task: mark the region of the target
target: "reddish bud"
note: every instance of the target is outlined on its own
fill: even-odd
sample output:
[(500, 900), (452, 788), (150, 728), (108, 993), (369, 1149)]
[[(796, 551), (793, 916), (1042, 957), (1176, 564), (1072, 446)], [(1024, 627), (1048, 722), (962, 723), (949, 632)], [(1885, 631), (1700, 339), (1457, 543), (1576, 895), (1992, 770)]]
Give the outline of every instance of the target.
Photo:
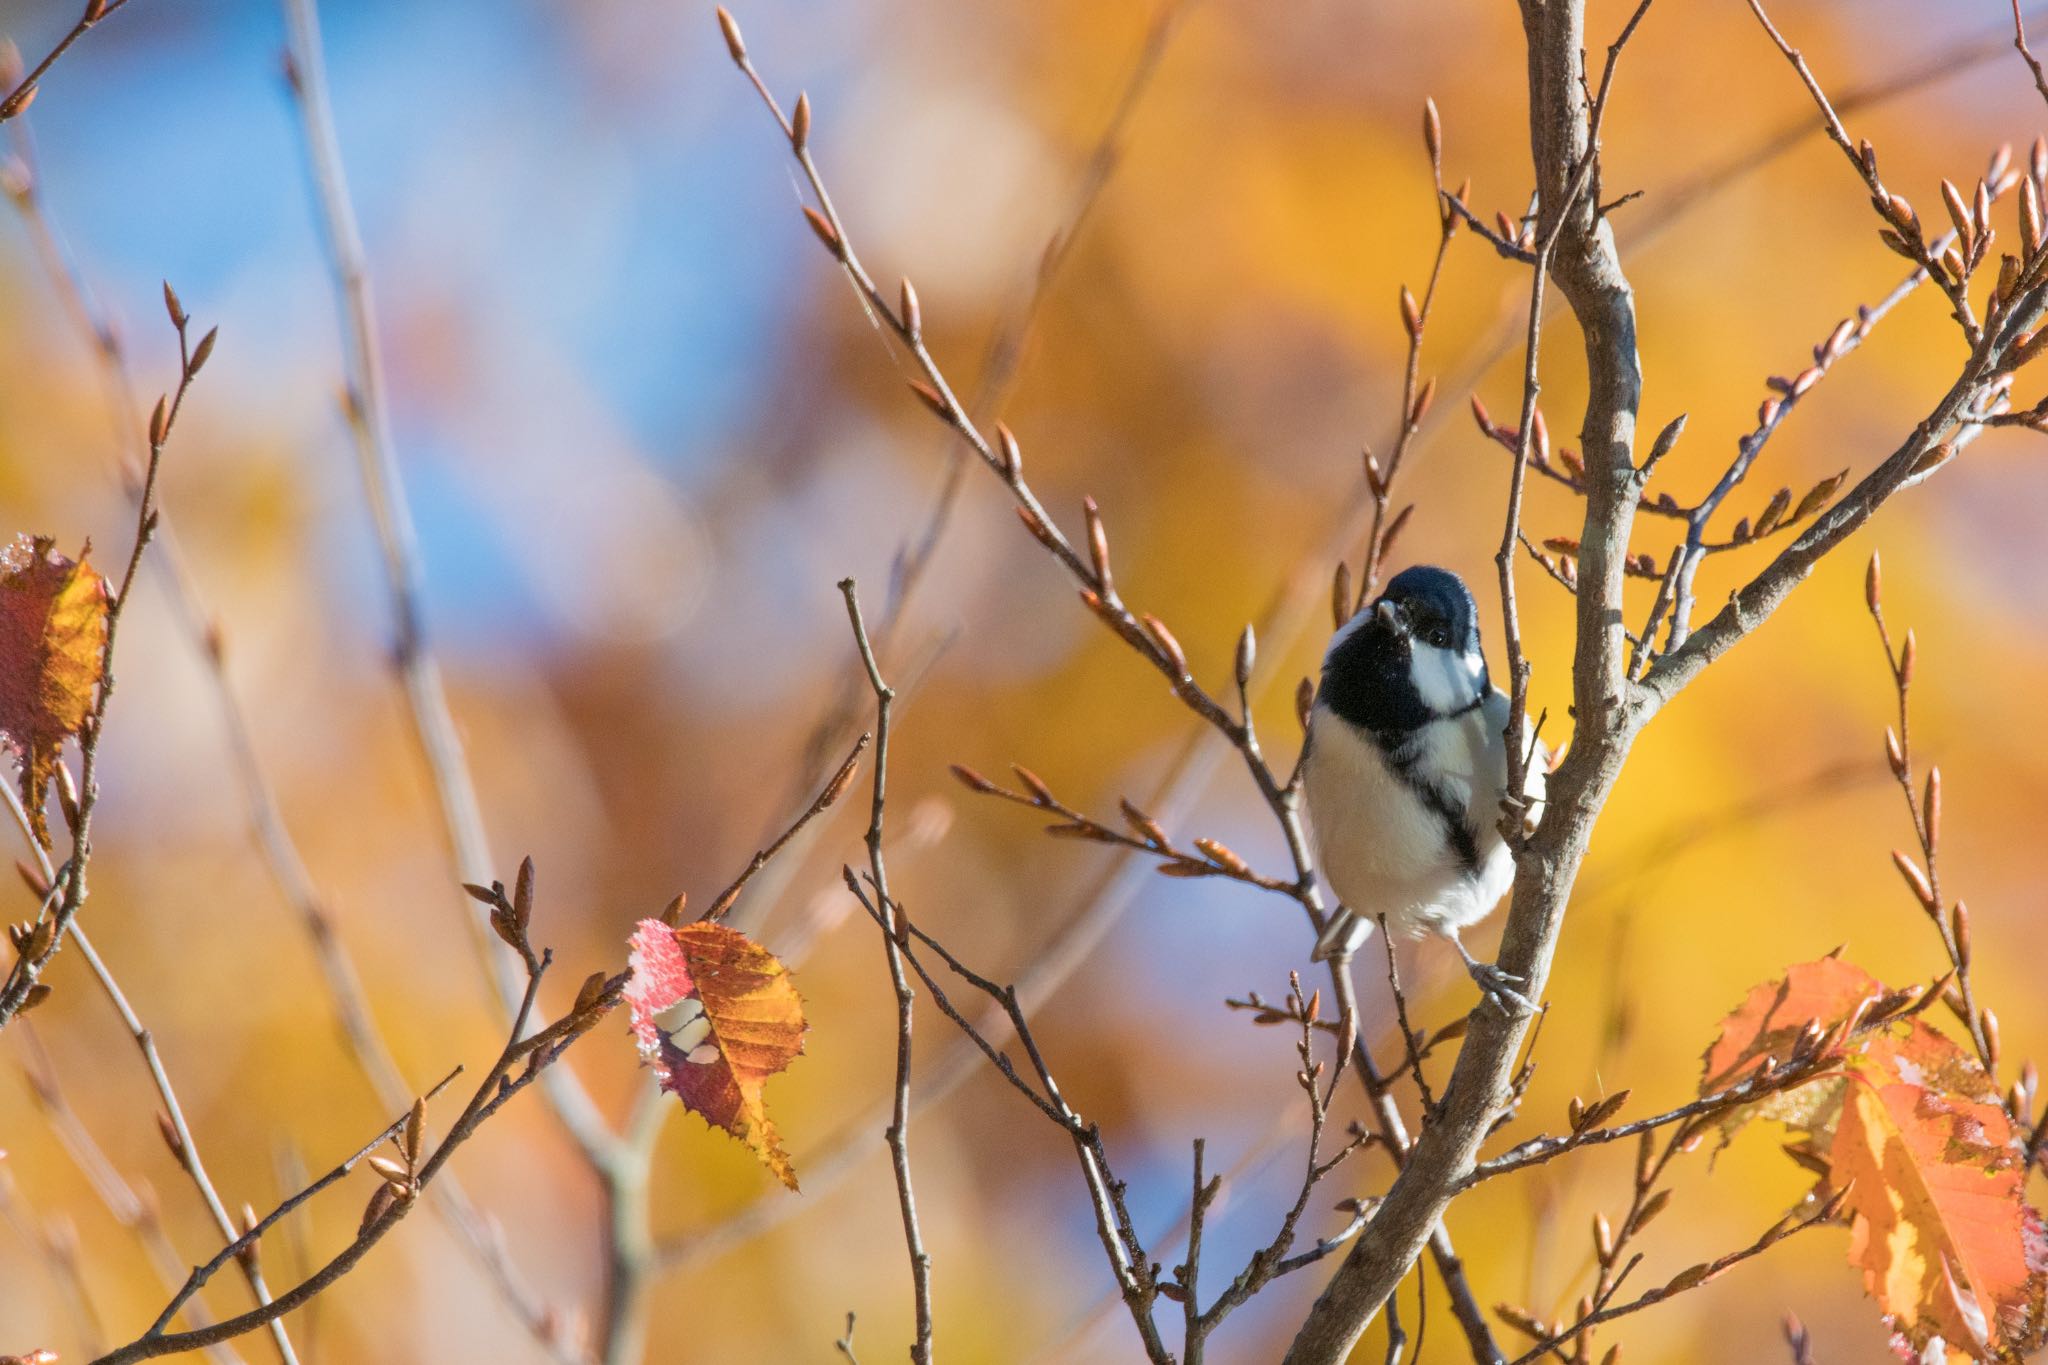
[(807, 92), (800, 92), (792, 114), (790, 130), (790, 137), (793, 149), (800, 154), (806, 152), (811, 125), (811, 107)]

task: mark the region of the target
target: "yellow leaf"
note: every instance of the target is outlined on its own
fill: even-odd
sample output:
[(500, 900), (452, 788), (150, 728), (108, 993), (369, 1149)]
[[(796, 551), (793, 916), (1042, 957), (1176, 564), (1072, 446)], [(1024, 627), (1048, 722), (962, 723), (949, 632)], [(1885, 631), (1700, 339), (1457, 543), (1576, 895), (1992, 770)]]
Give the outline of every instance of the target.
[(63, 740), (76, 734), (89, 715), (104, 671), (108, 594), (104, 579), (81, 558), (75, 563), (53, 552), (51, 540), (38, 538), (0, 554), (0, 737), (16, 754), (21, 766), (21, 790), (38, 840), (47, 848), (51, 842), (42, 806)]

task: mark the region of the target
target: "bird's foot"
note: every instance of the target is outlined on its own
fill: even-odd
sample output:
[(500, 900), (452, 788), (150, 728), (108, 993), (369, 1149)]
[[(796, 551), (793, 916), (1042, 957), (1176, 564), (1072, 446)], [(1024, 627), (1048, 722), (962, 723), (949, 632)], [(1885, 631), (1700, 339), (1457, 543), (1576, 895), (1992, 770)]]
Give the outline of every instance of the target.
[(1467, 958), (1468, 972), (1478, 986), (1485, 1000), (1510, 1018), (1533, 1015), (1538, 1012), (1538, 1006), (1516, 988), (1526, 984), (1526, 978), (1504, 970), (1496, 964), (1478, 962)]
[(1539, 1013), (1538, 1005), (1516, 988), (1527, 985), (1527, 978), (1505, 970), (1496, 964), (1478, 962), (1465, 947), (1454, 929), (1444, 933), (1463, 961), (1485, 999), (1510, 1019)]

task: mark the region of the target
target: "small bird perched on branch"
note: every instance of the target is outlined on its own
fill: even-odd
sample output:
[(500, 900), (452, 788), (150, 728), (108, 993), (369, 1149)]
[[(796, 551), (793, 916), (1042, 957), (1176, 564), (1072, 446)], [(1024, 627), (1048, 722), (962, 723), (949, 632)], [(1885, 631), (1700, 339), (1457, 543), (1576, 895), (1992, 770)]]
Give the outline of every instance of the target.
[[(1451, 940), (1485, 996), (1505, 1011), (1533, 1011), (1534, 1005), (1516, 990), (1524, 980), (1470, 956), (1458, 932), (1488, 915), (1513, 883), (1514, 861), (1500, 830), (1509, 777), (1506, 737), (1510, 700), (1490, 683), (1472, 596), (1461, 578), (1439, 567), (1415, 566), (1392, 578), (1383, 595), (1338, 629), (1328, 649), (1308, 728), (1304, 794), (1324, 876), (1340, 902), (1315, 946), (1314, 959), (1348, 959), (1370, 936), (1376, 917), (1412, 938), (1433, 932)], [(1531, 818), (1543, 799), (1548, 759), (1524, 718), (1520, 743), (1530, 759), (1519, 809)]]

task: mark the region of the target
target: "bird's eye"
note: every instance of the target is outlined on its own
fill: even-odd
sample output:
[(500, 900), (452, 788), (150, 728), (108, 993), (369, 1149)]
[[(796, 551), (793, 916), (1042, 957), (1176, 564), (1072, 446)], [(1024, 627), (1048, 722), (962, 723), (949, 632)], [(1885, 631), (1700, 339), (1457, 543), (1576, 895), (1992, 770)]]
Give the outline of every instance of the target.
[(1442, 627), (1436, 627), (1429, 631), (1426, 638), (1431, 645), (1438, 648), (1448, 648), (1450, 644), (1450, 638), (1448, 630)]

